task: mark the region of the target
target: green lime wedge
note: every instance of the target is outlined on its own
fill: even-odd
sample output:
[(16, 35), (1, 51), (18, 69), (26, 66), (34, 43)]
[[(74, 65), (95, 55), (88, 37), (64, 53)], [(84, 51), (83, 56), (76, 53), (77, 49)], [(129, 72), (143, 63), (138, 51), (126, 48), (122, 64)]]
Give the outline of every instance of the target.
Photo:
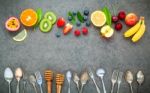
[(27, 32), (25, 28), (24, 30), (23, 30), (15, 36), (14, 35), (13, 40), (18, 41), (23, 41), (27, 36)]

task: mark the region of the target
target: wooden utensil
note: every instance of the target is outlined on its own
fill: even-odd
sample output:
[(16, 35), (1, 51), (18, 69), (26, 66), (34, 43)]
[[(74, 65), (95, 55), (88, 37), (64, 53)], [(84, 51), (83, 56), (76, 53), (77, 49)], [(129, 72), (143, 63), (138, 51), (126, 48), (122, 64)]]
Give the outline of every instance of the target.
[(56, 89), (57, 93), (61, 93), (62, 86), (64, 81), (64, 75), (62, 74), (57, 74), (56, 77)]
[(52, 91), (52, 84), (53, 76), (53, 72), (50, 70), (46, 70), (44, 75), (45, 79), (47, 82), (47, 93), (51, 93)]

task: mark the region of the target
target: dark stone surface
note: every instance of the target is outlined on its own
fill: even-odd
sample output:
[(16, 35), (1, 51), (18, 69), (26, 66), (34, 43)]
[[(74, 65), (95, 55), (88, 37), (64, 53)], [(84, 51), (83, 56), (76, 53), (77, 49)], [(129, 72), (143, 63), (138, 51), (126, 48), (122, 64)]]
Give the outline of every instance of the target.
[[(16, 42), (11, 39), (16, 34), (8, 33), (4, 27), (4, 23), (8, 17), (12, 16), (16, 16), (18, 17), (22, 10), (27, 8), (31, 8), (35, 9), (41, 7), (44, 12), (51, 10), (55, 12), (59, 18), (60, 15), (66, 18), (67, 11), (75, 11), (79, 10), (83, 11), (86, 7), (91, 11), (95, 10), (100, 9), (100, 5), (102, 5), (102, 1), (96, 0), (1, 0), (0, 3), (0, 93), (8, 93), (8, 83), (4, 80), (3, 75), (4, 69), (9, 65), (13, 70), (19, 66), (23, 68), (28, 75), (32, 74), (38, 70), (43, 73), (45, 69), (51, 69), (55, 71), (55, 72), (64, 73), (69, 69), (79, 73), (89, 66), (93, 67), (94, 71), (95, 70), (100, 67), (102, 67), (107, 70), (104, 80), (106, 87), (108, 93), (110, 93), (111, 85), (110, 79), (113, 69), (119, 69), (124, 72), (129, 69), (133, 72), (135, 77), (138, 70), (142, 70), (145, 75), (145, 82), (141, 88), (142, 93), (150, 93), (150, 72), (149, 68), (150, 64), (150, 34), (149, 30), (150, 24), (150, 19), (149, 17), (150, 13), (149, 8), (150, 10), (150, 0), (119, 0), (119, 10), (124, 10), (128, 12), (133, 12), (140, 16), (145, 16), (147, 28), (146, 32), (143, 38), (138, 43), (134, 44), (129, 41), (131, 40), (125, 40), (121, 34), (127, 29), (125, 25), (122, 32), (115, 32), (114, 37), (108, 41), (100, 38), (99, 34), (99, 30), (93, 27), (89, 28), (89, 36), (83, 36), (76, 38), (72, 33), (67, 36), (63, 36), (63, 35), (59, 38), (55, 37), (55, 33), (60, 30), (55, 25), (51, 33), (43, 33), (38, 30), (38, 27), (35, 31), (29, 30), (28, 32), (28, 36), (26, 40), (22, 42)], [(94, 86), (92, 81), (90, 80), (84, 89), (83, 93), (96, 93), (96, 90)], [(123, 78), (123, 82), (121, 84), (120, 93), (129, 93), (130, 91), (128, 85)], [(26, 93), (34, 93), (33, 88), (29, 82), (27, 85)], [(16, 80), (15, 78), (11, 84), (12, 93), (15, 93), (16, 85)], [(72, 81), (71, 84), (71, 93), (77, 93), (76, 87)], [(134, 77), (133, 87), (134, 89), (134, 93), (136, 93), (137, 83)], [(65, 82), (62, 93), (67, 93), (67, 82)], [(96, 79), (102, 91), (102, 86), (99, 79), (97, 77)], [(55, 93), (55, 84), (53, 84), (53, 93)], [(21, 88), (21, 93), (22, 93), (22, 80), (20, 84)], [(46, 90), (44, 83), (43, 85), (43, 90)]]

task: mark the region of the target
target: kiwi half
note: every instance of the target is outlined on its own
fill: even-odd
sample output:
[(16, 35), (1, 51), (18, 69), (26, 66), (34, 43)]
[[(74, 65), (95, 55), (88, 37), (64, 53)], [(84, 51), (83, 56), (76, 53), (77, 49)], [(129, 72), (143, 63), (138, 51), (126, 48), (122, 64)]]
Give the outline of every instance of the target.
[(56, 15), (52, 12), (48, 12), (44, 15), (44, 19), (45, 18), (49, 19), (52, 23), (52, 24), (56, 24), (55, 23), (57, 19)]
[(41, 20), (40, 25), (40, 30), (43, 32), (49, 32), (51, 30), (52, 26), (52, 22), (48, 19), (45, 18)]

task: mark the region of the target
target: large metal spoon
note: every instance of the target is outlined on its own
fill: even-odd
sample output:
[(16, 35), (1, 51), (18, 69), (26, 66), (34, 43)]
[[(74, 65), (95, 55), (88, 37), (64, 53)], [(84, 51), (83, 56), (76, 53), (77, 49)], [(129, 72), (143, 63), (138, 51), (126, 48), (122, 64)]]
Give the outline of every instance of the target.
[(112, 84), (111, 93), (113, 93), (115, 84), (116, 84), (118, 76), (119, 71), (118, 70), (114, 70), (112, 74), (111, 80)]
[(36, 73), (35, 71), (36, 80), (40, 88), (41, 93), (43, 93), (42, 86), (42, 77), (40, 72), (38, 70)]
[(143, 84), (144, 80), (144, 75), (142, 71), (138, 71), (137, 76), (137, 81), (139, 85), (138, 86), (138, 93), (140, 93), (139, 89), (142, 84)]
[(19, 84), (21, 77), (22, 79), (23, 74), (22, 69), (19, 67), (18, 67), (15, 72), (15, 76), (18, 82), (17, 84), (16, 93), (19, 93)]
[(89, 79), (88, 73), (86, 72), (84, 72), (81, 76), (80, 81), (81, 79), (81, 88), (80, 93), (84, 92), (83, 91), (83, 88), (85, 84), (86, 84)]
[(133, 81), (133, 76), (132, 72), (128, 70), (126, 73), (125, 78), (128, 83), (129, 83), (130, 87), (131, 93), (133, 93), (132, 83)]
[(70, 93), (70, 87), (71, 83), (70, 85), (71, 81), (72, 75), (71, 71), (67, 71), (66, 76), (67, 82), (68, 80), (68, 86), (69, 84), (68, 89), (68, 93)]
[(36, 79), (34, 75), (30, 75), (29, 79), (31, 84), (33, 85), (35, 92), (36, 93), (37, 93), (36, 84)]
[(104, 93), (106, 93), (106, 90), (105, 85), (103, 79), (103, 78), (105, 74), (105, 70), (103, 68), (99, 68), (96, 72), (97, 76), (100, 77), (102, 82), (103, 88)]
[(76, 72), (74, 75), (74, 76), (73, 80), (77, 87), (79, 93), (79, 83), (80, 79), (77, 74)]
[(9, 93), (11, 93), (11, 91), (10, 84), (13, 78), (13, 74), (12, 70), (8, 67), (7, 67), (4, 72), (4, 77), (7, 82), (8, 82), (9, 86)]

